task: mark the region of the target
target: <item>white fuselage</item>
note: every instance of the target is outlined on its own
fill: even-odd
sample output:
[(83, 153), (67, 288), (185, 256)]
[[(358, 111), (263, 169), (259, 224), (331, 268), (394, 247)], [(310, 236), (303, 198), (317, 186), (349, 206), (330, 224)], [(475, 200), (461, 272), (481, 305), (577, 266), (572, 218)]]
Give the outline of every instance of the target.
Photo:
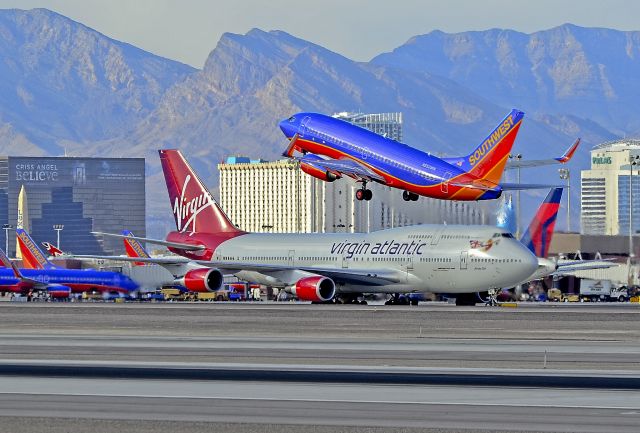
[(312, 275), (314, 269), (334, 269), (346, 274), (350, 272), (359, 273), (370, 271), (372, 275), (391, 272), (398, 278), (388, 284), (366, 284), (350, 282), (349, 278), (333, 277), (338, 293), (404, 293), (418, 291), (441, 293), (469, 293), (497, 288), (513, 286), (531, 276), (538, 266), (538, 260), (527, 248), (502, 229), (486, 226), (468, 226), (418, 225), (385, 230), (369, 233), (343, 234), (336, 233), (326, 234), (247, 234), (225, 241), (216, 248), (213, 260), (222, 262), (220, 266), (224, 269), (224, 262), (253, 264), (258, 263), (284, 267), (280, 270), (243, 270), (236, 273), (239, 278), (275, 287), (293, 285), (301, 278)]

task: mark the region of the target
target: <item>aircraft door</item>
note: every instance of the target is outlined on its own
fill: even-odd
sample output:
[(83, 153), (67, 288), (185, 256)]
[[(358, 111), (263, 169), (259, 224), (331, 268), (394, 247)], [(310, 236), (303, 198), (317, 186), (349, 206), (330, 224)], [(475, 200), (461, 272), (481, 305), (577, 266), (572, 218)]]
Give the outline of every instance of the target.
[(347, 269), (349, 266), (349, 259), (347, 255), (348, 254), (343, 254), (342, 257), (342, 267), (343, 269)]
[(438, 244), (442, 234), (443, 230), (441, 228), (440, 230), (436, 230), (433, 234), (432, 238), (431, 239), (431, 245), (436, 245)]
[(448, 182), (452, 176), (452, 173), (450, 172), (446, 172), (444, 176), (444, 181), (441, 185), (441, 192), (446, 193), (448, 193)]
[(467, 269), (468, 265), (468, 251), (462, 251), (460, 257), (460, 269), (463, 270)]
[(287, 264), (292, 267), (294, 266), (295, 254), (295, 250), (289, 250), (288, 255), (288, 260)]

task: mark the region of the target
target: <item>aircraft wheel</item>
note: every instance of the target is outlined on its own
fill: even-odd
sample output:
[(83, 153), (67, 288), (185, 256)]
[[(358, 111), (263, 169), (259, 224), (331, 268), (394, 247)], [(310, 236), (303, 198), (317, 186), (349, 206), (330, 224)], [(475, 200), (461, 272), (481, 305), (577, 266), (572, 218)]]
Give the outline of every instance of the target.
[(409, 191), (403, 191), (403, 192), (402, 196), (404, 201), (410, 201), (412, 199), (411, 194)]
[(420, 198), (419, 197), (417, 194), (413, 193), (411, 193), (411, 201), (416, 201)]
[(361, 200), (365, 199), (366, 194), (365, 190), (361, 189), (358, 189), (356, 192), (355, 196), (358, 201), (363, 201)]
[(364, 190), (364, 199), (367, 201), (371, 200), (373, 196), (373, 194), (371, 190), (367, 189), (368, 190)]

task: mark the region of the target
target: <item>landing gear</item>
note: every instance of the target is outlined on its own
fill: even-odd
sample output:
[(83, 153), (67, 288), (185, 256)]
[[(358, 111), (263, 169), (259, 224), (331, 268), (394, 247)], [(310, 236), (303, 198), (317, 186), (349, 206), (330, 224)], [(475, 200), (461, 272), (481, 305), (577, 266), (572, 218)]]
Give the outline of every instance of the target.
[(400, 294), (396, 293), (390, 298), (385, 302), (385, 305), (409, 305), (409, 300), (407, 296), (401, 296)]
[[(367, 305), (367, 302), (359, 293), (355, 293), (351, 294), (343, 294), (338, 297), (335, 298), (335, 303), (340, 304), (352, 304)], [(361, 298), (362, 297), (362, 299), (358, 299)]]
[(403, 191), (403, 197), (404, 201), (417, 201), (419, 197), (417, 194), (407, 191)]
[(356, 192), (356, 198), (359, 202), (363, 200), (367, 201), (371, 200), (373, 195), (371, 190), (367, 189), (366, 186), (366, 182), (362, 181), (362, 188), (358, 189)]

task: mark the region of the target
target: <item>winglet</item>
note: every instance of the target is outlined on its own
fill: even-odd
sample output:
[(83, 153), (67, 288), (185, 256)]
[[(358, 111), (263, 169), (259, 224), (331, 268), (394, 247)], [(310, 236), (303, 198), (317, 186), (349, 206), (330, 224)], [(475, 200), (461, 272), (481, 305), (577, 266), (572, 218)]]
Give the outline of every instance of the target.
[(579, 145), (581, 141), (581, 138), (577, 138), (575, 142), (569, 147), (561, 157), (555, 158), (554, 159), (559, 162), (563, 164), (567, 163), (573, 156)]
[(12, 269), (14, 274), (16, 278), (23, 280), (24, 278), (23, 276), (17, 267), (6, 255), (4, 251), (0, 248), (0, 261), (5, 267), (10, 268)]

